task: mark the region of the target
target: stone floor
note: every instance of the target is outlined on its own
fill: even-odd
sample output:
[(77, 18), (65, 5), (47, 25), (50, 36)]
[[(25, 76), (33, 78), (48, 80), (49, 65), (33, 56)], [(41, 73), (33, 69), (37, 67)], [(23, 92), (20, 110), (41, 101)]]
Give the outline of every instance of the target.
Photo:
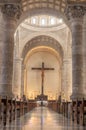
[(43, 107), (38, 107), (36, 108), (29, 113), (28, 113), (24, 116), (23, 116), (19, 119), (16, 120), (9, 125), (8, 125), (5, 127), (1, 127), (0, 130), (86, 130), (86, 127), (78, 126), (80, 125), (72, 124), (74, 123), (69, 121), (71, 120), (67, 120), (69, 119), (63, 117), (62, 115), (57, 113), (53, 111), (48, 109), (49, 108)]

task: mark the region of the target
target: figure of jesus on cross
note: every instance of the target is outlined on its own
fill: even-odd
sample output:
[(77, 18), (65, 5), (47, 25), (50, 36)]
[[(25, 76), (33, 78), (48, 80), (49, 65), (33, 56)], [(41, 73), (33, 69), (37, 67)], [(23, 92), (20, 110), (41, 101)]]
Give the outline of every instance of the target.
[(44, 62), (42, 62), (42, 67), (34, 68), (31, 69), (34, 70), (41, 70), (41, 76), (42, 80), (41, 83), (42, 81), (41, 86), (41, 94), (43, 97), (44, 93), (44, 71), (47, 70), (54, 70), (54, 68), (48, 68), (44, 67)]

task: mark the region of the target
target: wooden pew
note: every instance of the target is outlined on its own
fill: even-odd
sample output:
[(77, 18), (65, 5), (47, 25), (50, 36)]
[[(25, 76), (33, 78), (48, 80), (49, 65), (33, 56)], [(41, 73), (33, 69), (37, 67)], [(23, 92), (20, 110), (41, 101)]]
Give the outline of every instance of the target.
[(2, 121), (2, 125), (6, 126), (7, 122), (7, 111), (8, 107), (7, 109), (8, 105), (8, 103), (7, 105), (8, 101), (7, 97), (3, 97), (5, 98), (1, 99), (1, 115)]
[(16, 100), (14, 99), (13, 98), (12, 105), (13, 116), (12, 120), (15, 120), (16, 118)]
[(2, 117), (2, 101), (0, 96), (0, 123), (1, 125)]
[(86, 126), (86, 100), (84, 99), (75, 99), (77, 100), (73, 100), (72, 103), (72, 121), (73, 121), (78, 124), (85, 126)]
[(66, 101), (62, 103), (62, 108), (63, 114), (64, 116), (69, 118), (70, 117), (69, 113), (70, 115), (70, 109), (69, 109), (71, 102), (68, 102)]
[(13, 116), (13, 104), (11, 103), (13, 103), (11, 98), (10, 97), (7, 101), (7, 111), (8, 123), (12, 121), (13, 119), (12, 120)]
[(0, 124), (3, 124), (1, 125), (6, 126), (6, 124), (10, 124), (9, 123), (17, 118), (18, 118), (31, 110), (36, 107), (36, 103), (35, 100), (31, 101), (25, 101), (17, 100), (17, 101), (14, 99), (9, 98), (5, 97), (4, 98), (0, 98)]
[(37, 105), (36, 106), (36, 101), (34, 100), (29, 100), (28, 103), (28, 111), (30, 111), (36, 107)]
[(48, 108), (49, 108), (59, 113), (61, 113), (61, 103), (54, 100), (49, 100), (48, 103)]
[(78, 101), (78, 114), (77, 123), (81, 125), (86, 126), (86, 100), (82, 99), (83, 100)]

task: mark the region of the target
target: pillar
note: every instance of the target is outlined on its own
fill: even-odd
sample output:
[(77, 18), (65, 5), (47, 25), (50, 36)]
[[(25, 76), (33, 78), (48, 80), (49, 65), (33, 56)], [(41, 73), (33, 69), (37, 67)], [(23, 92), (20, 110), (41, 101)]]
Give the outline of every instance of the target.
[(72, 70), (71, 65), (71, 59), (64, 59), (63, 61), (62, 74), (62, 90), (61, 91), (62, 95), (62, 99), (65, 99), (66, 101), (70, 101), (70, 96), (72, 92), (72, 84), (71, 83), (72, 81), (71, 68)]
[(12, 84), (13, 68), (13, 58), (14, 42), (14, 34), (16, 26), (17, 18), (19, 18), (20, 14), (20, 9), (19, 5), (7, 4), (5, 4), (1, 6), (0, 11), (0, 96), (12, 96)]
[(21, 58), (17, 58), (15, 59), (14, 60), (14, 68), (13, 81), (13, 88), (12, 86), (13, 90), (13, 93), (14, 97), (18, 97), (16, 96), (21, 97), (21, 75), (22, 63), (22, 59)]
[(72, 4), (68, 5), (68, 6), (66, 10), (66, 14), (70, 23), (70, 25), (72, 36), (72, 94), (71, 99), (84, 98), (86, 95), (84, 94), (83, 83), (83, 17), (85, 13), (86, 7), (83, 6), (85, 5), (75, 4), (77, 5)]
[(86, 94), (86, 14), (85, 14), (84, 18), (83, 31), (84, 29), (83, 38), (83, 45), (84, 43), (83, 47), (84, 57), (83, 61), (84, 60), (83, 70), (84, 72), (83, 76), (84, 78), (83, 88), (84, 90), (84, 94)]
[(22, 97), (25, 93), (23, 92), (25, 92), (24, 88), (24, 84), (25, 80), (24, 82), (24, 76), (26, 68), (26, 67), (23, 63), (22, 61), (21, 75), (21, 95)]
[(25, 94), (27, 98), (27, 92), (28, 94), (27, 89), (27, 68), (25, 68), (24, 71), (24, 96)]

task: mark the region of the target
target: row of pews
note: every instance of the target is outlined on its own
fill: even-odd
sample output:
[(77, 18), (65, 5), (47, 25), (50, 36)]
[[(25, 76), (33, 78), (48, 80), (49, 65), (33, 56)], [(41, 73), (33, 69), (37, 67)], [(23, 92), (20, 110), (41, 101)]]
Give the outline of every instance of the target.
[(77, 100), (79, 99), (75, 100), (71, 101), (73, 102), (57, 102), (52, 100), (48, 102), (48, 107), (57, 112), (64, 115), (66, 117), (71, 119), (69, 120), (71, 120), (75, 123), (85, 126), (86, 126), (86, 100), (84, 99)]
[(12, 121), (17, 119), (18, 118), (22, 116), (33, 109), (34, 108), (36, 107), (36, 103), (32, 100), (33, 101), (29, 100), (31, 101), (23, 101), (19, 100), (21, 101), (17, 100), (19, 101), (16, 100), (5, 97), (5, 98), (0, 99), (0, 125), (6, 126), (6, 124), (8, 124), (12, 122)]
[(79, 99), (72, 101), (72, 109), (71, 107), (72, 111), (72, 119), (75, 123), (86, 126), (86, 100), (82, 99), (83, 100), (77, 100)]

